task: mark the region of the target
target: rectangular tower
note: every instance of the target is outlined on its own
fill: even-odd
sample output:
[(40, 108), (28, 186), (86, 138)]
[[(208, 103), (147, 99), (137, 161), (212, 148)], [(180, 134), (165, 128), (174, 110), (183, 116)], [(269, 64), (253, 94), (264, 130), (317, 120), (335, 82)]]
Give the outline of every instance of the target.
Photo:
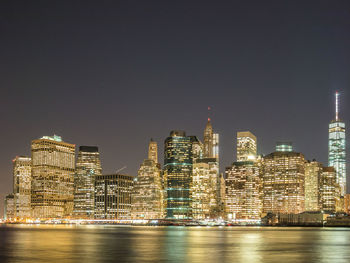
[(193, 164), (192, 145), (193, 138), (186, 136), (185, 131), (172, 131), (169, 137), (165, 139), (164, 158), (164, 168), (165, 190), (167, 195), (166, 200), (166, 218), (187, 219), (192, 218), (192, 202), (191, 197), (192, 175)]
[(24, 219), (31, 217), (31, 158), (29, 157), (17, 156), (13, 161), (13, 189), (15, 208), (15, 217)]
[(75, 157), (75, 145), (63, 142), (60, 136), (53, 135), (55, 136), (45, 136), (37, 140), (33, 140), (31, 145), (32, 161), (32, 183), (31, 187), (32, 193), (31, 199), (32, 215), (33, 218), (41, 218), (45, 219), (50, 218), (62, 218), (71, 216), (73, 211), (74, 187)]
[(95, 177), (101, 175), (102, 171), (99, 152), (98, 147), (94, 146), (80, 146), (77, 160), (76, 165), (76, 171), (74, 177), (74, 216), (77, 218), (90, 219), (94, 218), (94, 192)]
[(246, 132), (238, 132), (237, 135), (237, 160), (238, 162), (245, 161), (251, 161), (256, 159), (257, 153), (257, 140), (255, 135), (248, 131), (244, 131)]

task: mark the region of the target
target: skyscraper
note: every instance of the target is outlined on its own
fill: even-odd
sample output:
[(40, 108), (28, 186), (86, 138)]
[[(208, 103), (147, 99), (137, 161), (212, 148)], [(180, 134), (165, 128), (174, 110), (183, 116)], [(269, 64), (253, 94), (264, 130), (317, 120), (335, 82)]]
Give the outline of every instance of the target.
[(305, 195), (304, 191), (305, 181), (305, 159), (302, 153), (293, 152), (287, 151), (282, 151), (274, 152), (264, 157), (263, 188), (263, 213), (267, 213), (271, 212), (276, 214), (281, 213), (300, 213), (304, 211), (305, 205)]
[(61, 137), (55, 135), (53, 136), (45, 136), (37, 140), (33, 140), (31, 145), (32, 161), (32, 183), (31, 187), (32, 193), (31, 201), (32, 213), (32, 217), (37, 218), (59, 218), (71, 216), (73, 211), (74, 187), (75, 157), (75, 145), (63, 142)]
[(238, 162), (255, 160), (257, 155), (257, 140), (255, 136), (251, 132), (247, 131), (243, 132), (238, 132), (237, 135), (237, 160)]
[(228, 220), (260, 220), (261, 212), (260, 190), (261, 192), (260, 168), (256, 160), (257, 149), (256, 138), (251, 132), (247, 131), (245, 132), (237, 132), (237, 162), (234, 162), (231, 166), (226, 168), (225, 191), (226, 195), (225, 202), (225, 212)]
[(336, 107), (335, 114), (335, 118), (329, 125), (329, 139), (328, 146), (329, 152), (328, 161), (328, 165), (335, 168), (336, 174), (336, 180), (339, 185), (341, 189), (341, 194), (343, 197), (346, 193), (346, 152), (345, 129), (345, 123), (339, 119), (339, 109), (338, 104), (339, 94), (337, 91), (335, 95)]
[(321, 188), (322, 182), (321, 180), (322, 176), (323, 168), (322, 164), (316, 161), (311, 161), (313, 162), (307, 162), (305, 165), (305, 211), (318, 211), (320, 210), (322, 206), (321, 197)]
[(131, 197), (132, 201), (132, 205), (131, 214), (132, 219), (158, 219), (163, 218), (164, 214), (163, 199), (163, 192), (161, 172), (157, 157), (157, 144), (155, 141), (151, 140), (149, 144), (148, 159), (145, 159), (141, 165), (138, 171), (138, 176), (134, 180), (134, 184)]
[(214, 143), (213, 139), (213, 129), (212, 127), (210, 118), (209, 117), (204, 131), (203, 155), (204, 158), (213, 158)]
[(78, 218), (89, 219), (94, 219), (94, 191), (95, 177), (101, 175), (102, 171), (99, 152), (98, 147), (94, 146), (80, 146), (77, 160), (76, 165), (76, 171), (74, 177), (74, 216)]
[(193, 162), (192, 151), (192, 143), (193, 139), (189, 136), (186, 136), (184, 131), (171, 131), (170, 136), (165, 140), (164, 157), (164, 174), (166, 197), (166, 218), (187, 219), (192, 218), (192, 202), (191, 197), (192, 175)]
[(31, 158), (29, 157), (17, 156), (13, 161), (13, 188), (14, 200), (15, 210), (14, 208), (15, 217), (22, 218), (31, 218)]
[(133, 186), (133, 181), (134, 177), (129, 175), (113, 174), (107, 175), (100, 175), (95, 177), (95, 219), (103, 219), (126, 220), (131, 219), (131, 194)]
[(335, 170), (334, 167), (323, 167), (321, 175), (321, 184), (320, 188), (321, 204), (321, 209), (324, 211), (333, 213), (337, 211), (337, 205), (340, 200), (341, 189), (339, 185), (336, 181), (336, 175), (337, 175)]

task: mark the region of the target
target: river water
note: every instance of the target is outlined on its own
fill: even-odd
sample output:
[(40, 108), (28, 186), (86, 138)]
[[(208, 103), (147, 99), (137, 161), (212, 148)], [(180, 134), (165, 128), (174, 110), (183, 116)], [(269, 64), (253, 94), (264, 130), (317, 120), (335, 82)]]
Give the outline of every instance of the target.
[(281, 263), (294, 262), (350, 262), (350, 228), (292, 228), (252, 227), (165, 227), (91, 226), (43, 225), (37, 226), (17, 225), (0, 226), (0, 262), (31, 262), (35, 263), (44, 262), (95, 262), (192, 262), (277, 262)]

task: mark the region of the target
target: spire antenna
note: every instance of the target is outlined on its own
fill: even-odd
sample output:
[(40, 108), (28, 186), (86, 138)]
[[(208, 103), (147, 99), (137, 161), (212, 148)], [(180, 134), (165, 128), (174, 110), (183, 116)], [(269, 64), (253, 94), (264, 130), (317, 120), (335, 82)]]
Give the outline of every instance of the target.
[(212, 107), (208, 106), (208, 121), (212, 120), (210, 118), (210, 112), (211, 108)]
[(335, 110), (336, 115), (335, 118), (336, 116), (336, 121), (340, 120), (339, 119), (339, 114), (338, 116), (339, 112), (339, 101), (338, 103), (339, 97), (338, 99), (339, 95), (338, 90), (335, 94), (336, 101), (335, 102), (336, 112)]

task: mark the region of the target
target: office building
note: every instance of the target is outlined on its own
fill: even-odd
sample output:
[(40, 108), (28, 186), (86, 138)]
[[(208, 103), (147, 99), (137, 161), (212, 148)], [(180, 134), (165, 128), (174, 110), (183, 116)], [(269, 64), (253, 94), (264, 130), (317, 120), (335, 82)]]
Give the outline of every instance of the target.
[(263, 213), (266, 214), (270, 212), (275, 214), (282, 213), (302, 213), (305, 209), (305, 192), (304, 188), (305, 184), (305, 159), (303, 154), (291, 151), (278, 151), (270, 154), (264, 157), (264, 169), (262, 177), (263, 181)]
[(166, 218), (183, 219), (188, 219), (192, 218), (192, 204), (191, 195), (192, 177), (193, 161), (192, 142), (194, 138), (186, 135), (184, 131), (171, 131), (170, 136), (165, 140), (164, 159), (164, 179), (166, 195)]
[(32, 183), (31, 188), (32, 194), (31, 198), (32, 216), (34, 218), (56, 218), (71, 217), (73, 210), (74, 188), (75, 156), (75, 145), (63, 142), (61, 137), (56, 135), (52, 136), (45, 136), (37, 140), (33, 140), (31, 145), (32, 161)]
[(110, 174), (108, 175), (100, 175), (95, 177), (95, 219), (131, 220), (131, 196), (133, 185), (134, 176), (115, 174)]
[(237, 135), (237, 160), (238, 162), (245, 161), (251, 161), (256, 159), (257, 153), (257, 140), (255, 136), (251, 132), (247, 131), (243, 132), (238, 132)]
[(321, 207), (322, 211), (332, 213), (336, 212), (340, 201), (341, 189), (339, 185), (336, 180), (337, 174), (334, 168), (335, 167), (323, 167), (321, 175), (321, 183), (320, 189), (321, 203)]
[(76, 164), (76, 169), (74, 177), (74, 217), (84, 219), (94, 219), (94, 211), (95, 177), (100, 176), (102, 172), (100, 157), (98, 147), (94, 146), (80, 146), (79, 149), (78, 156)]
[(336, 180), (339, 185), (341, 189), (341, 194), (343, 197), (346, 193), (346, 151), (345, 128), (345, 123), (339, 119), (339, 113), (338, 102), (339, 94), (337, 91), (335, 95), (336, 97), (336, 107), (335, 118), (329, 125), (329, 138), (328, 147), (329, 151), (328, 160), (328, 165), (335, 168), (336, 174)]
[(320, 211), (322, 205), (320, 188), (321, 190), (321, 176), (323, 171), (323, 167), (322, 164), (316, 161), (311, 161), (313, 162), (307, 162), (305, 165), (305, 211)]
[(132, 219), (160, 219), (164, 217), (163, 185), (160, 167), (158, 160), (157, 147), (157, 143), (151, 140), (149, 144), (148, 159), (145, 159), (141, 165), (138, 171), (138, 176), (134, 179), (134, 183), (132, 193), (132, 210), (131, 215)]
[(15, 207), (15, 199), (13, 194), (10, 194), (5, 197), (4, 208), (4, 219), (8, 221), (14, 221), (16, 220)]
[(15, 217), (23, 220), (31, 217), (31, 158), (22, 156), (17, 156), (13, 161), (13, 185), (14, 203), (15, 207), (14, 212)]

